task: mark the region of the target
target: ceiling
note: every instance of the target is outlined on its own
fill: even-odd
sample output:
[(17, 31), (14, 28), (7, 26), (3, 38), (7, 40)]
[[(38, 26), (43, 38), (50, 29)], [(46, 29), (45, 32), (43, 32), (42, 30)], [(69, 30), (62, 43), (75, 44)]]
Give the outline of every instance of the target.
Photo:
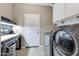
[(37, 5), (48, 6), (49, 6), (53, 7), (53, 3), (29, 3), (27, 4)]

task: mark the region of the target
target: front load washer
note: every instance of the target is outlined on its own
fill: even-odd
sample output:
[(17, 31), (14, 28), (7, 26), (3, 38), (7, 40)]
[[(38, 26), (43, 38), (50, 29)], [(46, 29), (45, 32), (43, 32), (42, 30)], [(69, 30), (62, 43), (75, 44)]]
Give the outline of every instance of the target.
[[(53, 35), (53, 40), (54, 38), (53, 43), (53, 51), (54, 49), (53, 53), (54, 51), (54, 55), (62, 55), (60, 56), (64, 55), (63, 56), (67, 55), (68, 56), (75, 55), (79, 55), (79, 28), (78, 30), (79, 26), (79, 25), (75, 25), (74, 27), (72, 26), (65, 26), (54, 28), (55, 30), (53, 31), (55, 31)], [(77, 28), (77, 26), (78, 26), (78, 27)]]
[[(66, 20), (66, 21), (60, 21), (60, 22), (58, 21), (58, 23), (57, 24), (55, 24), (55, 26), (53, 26), (53, 32), (52, 32), (52, 41), (53, 42), (51, 47), (53, 48), (53, 53), (52, 53), (54, 56), (79, 56), (79, 23), (78, 22), (79, 22), (79, 17), (78, 20), (77, 19), (75, 21), (78, 21), (74, 23), (72, 20), (71, 22), (69, 22), (70, 20)], [(62, 23), (57, 26), (58, 23)], [(72, 21), (73, 23), (71, 24)], [(68, 22), (68, 24), (66, 24)], [(66, 21), (68, 21), (66, 22)], [(65, 22), (66, 22), (66, 23)]]

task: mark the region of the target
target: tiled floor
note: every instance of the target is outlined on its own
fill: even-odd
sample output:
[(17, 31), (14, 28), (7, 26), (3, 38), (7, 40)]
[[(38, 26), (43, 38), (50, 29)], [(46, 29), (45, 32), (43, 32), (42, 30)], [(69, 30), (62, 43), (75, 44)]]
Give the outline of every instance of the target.
[(16, 55), (19, 56), (45, 56), (44, 51), (44, 47), (37, 47), (33, 48), (23, 48), (20, 50), (15, 51), (17, 52)]

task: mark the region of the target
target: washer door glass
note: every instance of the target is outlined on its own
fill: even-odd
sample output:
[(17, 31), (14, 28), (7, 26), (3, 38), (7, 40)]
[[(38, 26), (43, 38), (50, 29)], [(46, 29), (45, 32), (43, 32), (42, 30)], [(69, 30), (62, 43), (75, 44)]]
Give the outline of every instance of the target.
[(63, 30), (61, 30), (57, 32), (55, 36), (56, 49), (60, 52), (58, 53), (62, 53), (61, 54), (69, 56), (73, 54), (75, 50), (75, 43), (73, 37), (67, 32)]

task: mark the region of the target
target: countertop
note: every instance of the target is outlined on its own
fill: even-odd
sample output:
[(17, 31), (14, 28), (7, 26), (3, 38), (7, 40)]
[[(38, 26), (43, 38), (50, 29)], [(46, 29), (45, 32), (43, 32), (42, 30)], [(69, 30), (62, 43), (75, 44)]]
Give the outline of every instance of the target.
[(12, 38), (20, 36), (20, 34), (7, 34), (9, 35), (5, 35), (1, 36), (1, 42), (3, 42)]

